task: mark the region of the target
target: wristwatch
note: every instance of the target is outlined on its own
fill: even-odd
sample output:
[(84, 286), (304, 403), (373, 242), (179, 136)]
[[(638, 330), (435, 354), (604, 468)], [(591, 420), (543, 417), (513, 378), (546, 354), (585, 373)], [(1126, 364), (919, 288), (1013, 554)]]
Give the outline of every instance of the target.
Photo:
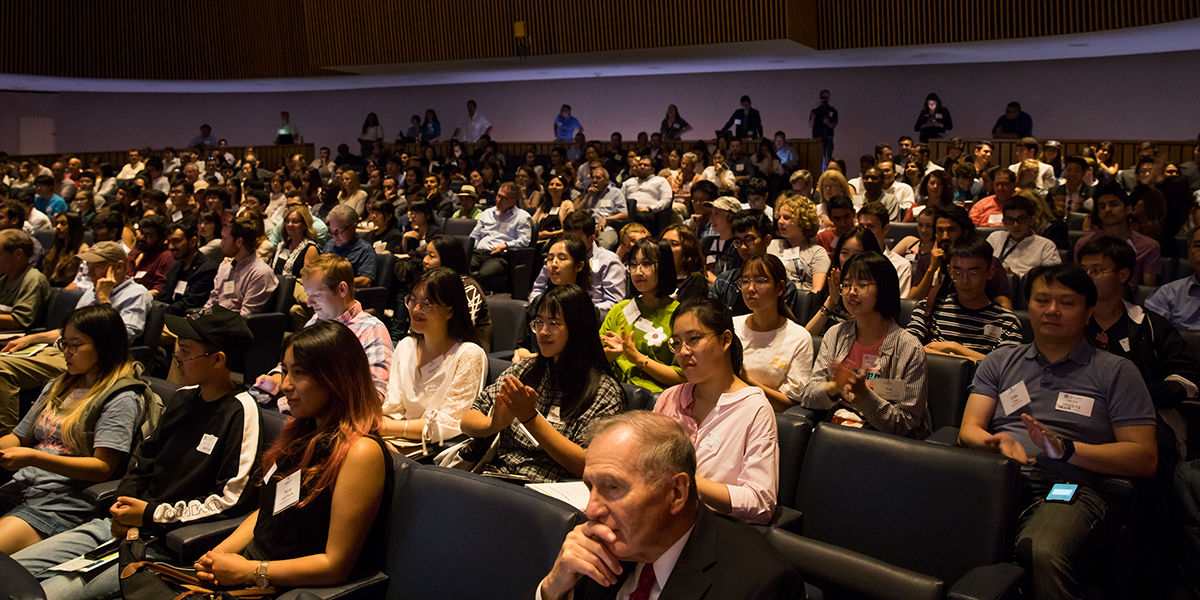
[(1061, 436), (1060, 440), (1064, 453), (1060, 460), (1067, 462), (1075, 452), (1075, 446), (1073, 440)]
[(265, 560), (260, 562), (255, 571), (255, 586), (259, 588), (266, 588), (270, 587), (270, 581), (267, 572), (269, 561), (265, 561)]

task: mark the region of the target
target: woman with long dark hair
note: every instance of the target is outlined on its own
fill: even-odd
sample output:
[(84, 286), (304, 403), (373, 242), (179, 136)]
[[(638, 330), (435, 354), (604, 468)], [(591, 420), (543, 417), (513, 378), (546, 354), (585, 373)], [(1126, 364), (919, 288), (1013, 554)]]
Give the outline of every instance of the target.
[(384, 416), (381, 434), (407, 439), (441, 443), (460, 434), (459, 423), (470, 404), (482, 390), (487, 370), (487, 355), (478, 344), (462, 282), (457, 273), (445, 266), (424, 271), (405, 300), (410, 316), (410, 334), (398, 343), (394, 353), (383, 410)]
[[(590, 293), (592, 282), (590, 263), (586, 246), (575, 237), (565, 236), (554, 241), (550, 246), (545, 260), (548, 277), (547, 286), (543, 293), (531, 299), (528, 311), (529, 320), (537, 319), (540, 303), (547, 293), (560, 286), (575, 285)], [(515, 351), (514, 361), (536, 355), (530, 349), (531, 343), (527, 336), (523, 336), (518, 342), (519, 346)]]
[(88, 249), (88, 245), (84, 243), (84, 228), (83, 221), (79, 213), (70, 211), (58, 214), (55, 219), (55, 243), (47, 252), (41, 269), (53, 287), (64, 287), (74, 281), (81, 263), (78, 254)]
[[(485, 351), (490, 351), (492, 324), (484, 290), (469, 274), (469, 260), (460, 242), (452, 236), (441, 234), (433, 237), (427, 245), (422, 263), (425, 270), (441, 267), (449, 268), (459, 275), (466, 295), (470, 317), (477, 333), (478, 343)], [(401, 338), (393, 332), (393, 339)]]
[(925, 105), (919, 115), (913, 130), (919, 133), (919, 142), (924, 143), (941, 137), (945, 132), (953, 129), (953, 123), (950, 111), (943, 106), (939, 97), (936, 93), (931, 93), (926, 96)]
[(715, 299), (697, 298), (682, 304), (671, 318), (672, 335), (669, 344), (688, 381), (667, 389), (658, 398), (654, 411), (671, 417), (682, 427), (694, 444), (696, 452), (696, 485), (701, 501), (716, 511), (755, 524), (766, 524), (773, 514), (777, 498), (779, 452), (774, 414), (762, 390), (747, 384), (737, 376), (743, 370), (743, 350), (728, 308)]
[(864, 252), (876, 252), (882, 254), (883, 250), (873, 233), (861, 226), (856, 226), (844, 236), (839, 239), (829, 271), (825, 288), (817, 297), (822, 302), (818, 311), (805, 326), (811, 335), (821, 335), (830, 325), (842, 322), (848, 318), (842, 303), (841, 290), (841, 273), (849, 259)]
[(566, 218), (574, 209), (573, 200), (579, 192), (572, 187), (568, 178), (564, 175), (555, 175), (550, 177), (546, 184), (546, 192), (538, 203), (532, 218), (538, 229), (538, 237), (543, 240), (549, 239), (562, 234), (563, 229), (562, 224)]
[(260, 472), (253, 479), (261, 483), (258, 508), (230, 536), (196, 562), (197, 576), (208, 583), (227, 586), (254, 585), (262, 576), (275, 588), (335, 586), (357, 576), (377, 572), (382, 558), (383, 530), (373, 527), (385, 495), (390, 473), (391, 458), (376, 434), (382, 419), (379, 396), (373, 383), (367, 358), (358, 338), (342, 323), (325, 320), (295, 333), (284, 345), (282, 387), (292, 414), (276, 441), (264, 453)]
[(677, 279), (676, 298), (681, 302), (694, 297), (705, 297), (708, 291), (708, 283), (704, 267), (704, 259), (700, 243), (695, 234), (689, 226), (682, 224), (668, 226), (660, 236), (672, 249)]
[(382, 142), (385, 138), (384, 128), (380, 124), (376, 113), (372, 112), (367, 115), (358, 138), (361, 150), (360, 154), (364, 157), (368, 156), (372, 153), (373, 147), (376, 142)]
[(666, 114), (660, 126), (660, 132), (665, 140), (679, 141), (682, 135), (692, 129), (691, 125), (679, 115), (677, 107), (672, 103), (667, 109)]
[(142, 397), (149, 384), (141, 380), (141, 365), (131, 360), (125, 324), (117, 311), (107, 304), (78, 308), (67, 316), (60, 339), (54, 344), (62, 351), (66, 372), (52, 380), (12, 433), (0, 438), (0, 466), (15, 473), (0, 489), (0, 551), (11, 554), (51, 536), (73, 529), (93, 517), (94, 507), (83, 491), (88, 485), (108, 481), (121, 474), (148, 408)]
[(437, 143), (440, 137), (441, 131), (441, 126), (435, 111), (429, 108), (425, 113), (425, 118), (421, 126), (419, 138), (419, 142)]
[(403, 234), (398, 228), (398, 220), (395, 215), (395, 206), (390, 200), (377, 200), (370, 204), (367, 217), (373, 228), (366, 236), (366, 241), (373, 245), (377, 253), (403, 254), (405, 252)]
[(593, 420), (623, 411), (626, 402), (623, 390), (614, 378), (596, 333), (598, 326), (591, 297), (578, 286), (564, 285), (551, 290), (543, 297), (537, 318), (529, 325), (537, 337), (540, 355), (515, 363), (493, 384), (485, 389), (462, 419), (461, 430), (474, 438), (487, 438), (499, 434), (495, 444), (496, 455), (489, 465), (498, 472), (523, 476), (535, 482), (555, 481), (581, 478), (584, 465), (585, 431)]

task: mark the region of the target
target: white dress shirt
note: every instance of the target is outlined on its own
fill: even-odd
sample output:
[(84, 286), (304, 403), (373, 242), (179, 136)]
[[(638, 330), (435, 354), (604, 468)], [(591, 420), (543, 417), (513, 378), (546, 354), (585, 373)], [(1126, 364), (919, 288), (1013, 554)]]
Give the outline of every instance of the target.
[(896, 180), (886, 191), (896, 196), (902, 213), (907, 211), (913, 204), (915, 200), (915, 193), (912, 187), (906, 183)]
[(995, 231), (988, 236), (987, 240), (994, 250), (994, 256), (1001, 260), (1002, 264), (1016, 274), (1023, 276), (1037, 266), (1057, 264), (1061, 263), (1061, 258), (1054, 243), (1048, 239), (1032, 233), (1024, 239), (1014, 245), (1011, 241), (1008, 231)]
[(627, 199), (631, 199), (636, 201), (638, 208), (648, 208), (654, 211), (659, 211), (670, 205), (673, 197), (673, 191), (669, 183), (665, 178), (655, 175), (651, 175), (645, 178), (633, 178), (625, 180), (622, 184), (622, 192)]

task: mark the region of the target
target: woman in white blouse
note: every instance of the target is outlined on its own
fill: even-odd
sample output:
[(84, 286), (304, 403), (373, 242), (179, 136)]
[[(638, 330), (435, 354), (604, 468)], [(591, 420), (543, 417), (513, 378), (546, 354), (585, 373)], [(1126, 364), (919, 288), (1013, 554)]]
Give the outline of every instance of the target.
[(737, 279), (743, 299), (751, 313), (733, 318), (735, 331), (743, 345), (743, 368), (739, 377), (748, 384), (762, 389), (775, 412), (782, 412), (798, 403), (805, 385), (810, 377), (813, 358), (812, 338), (806, 329), (795, 321), (795, 317), (782, 299), (787, 282), (783, 263), (773, 254), (753, 256), (743, 264)]
[(406, 301), (411, 320), (409, 336), (400, 341), (395, 350), (389, 378), (388, 391), (383, 407), (384, 420), (379, 432), (383, 435), (440, 443), (460, 434), (460, 421), (469, 406), (482, 389), (486, 374), (487, 356), (478, 344), (462, 281), (450, 268), (438, 267), (423, 272)]
[(661, 394), (653, 410), (676, 419), (695, 444), (697, 463), (697, 488), (701, 500), (714, 510), (754, 524), (765, 524), (771, 519), (777, 501), (779, 452), (775, 416), (763, 391), (744, 382), (737, 375), (742, 371), (743, 351), (728, 308), (715, 299), (698, 298), (687, 301), (674, 312), (668, 343), (689, 382), (668, 389)]
[(725, 163), (726, 155), (724, 151), (718, 149), (713, 155), (714, 161), (713, 166), (706, 167), (702, 174), (703, 179), (713, 182), (721, 191), (736, 190), (736, 178)]

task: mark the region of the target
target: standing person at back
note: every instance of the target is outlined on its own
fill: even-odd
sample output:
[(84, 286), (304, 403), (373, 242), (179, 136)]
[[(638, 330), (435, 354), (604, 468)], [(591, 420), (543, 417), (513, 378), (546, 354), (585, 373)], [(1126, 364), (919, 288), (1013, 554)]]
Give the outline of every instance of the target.
[(824, 172), (832, 160), (832, 156), (834, 145), (834, 131), (838, 124), (838, 111), (829, 104), (830, 90), (822, 90), (819, 95), (820, 104), (810, 112), (809, 125), (812, 130), (812, 138), (822, 140), (823, 149), (821, 170)]

